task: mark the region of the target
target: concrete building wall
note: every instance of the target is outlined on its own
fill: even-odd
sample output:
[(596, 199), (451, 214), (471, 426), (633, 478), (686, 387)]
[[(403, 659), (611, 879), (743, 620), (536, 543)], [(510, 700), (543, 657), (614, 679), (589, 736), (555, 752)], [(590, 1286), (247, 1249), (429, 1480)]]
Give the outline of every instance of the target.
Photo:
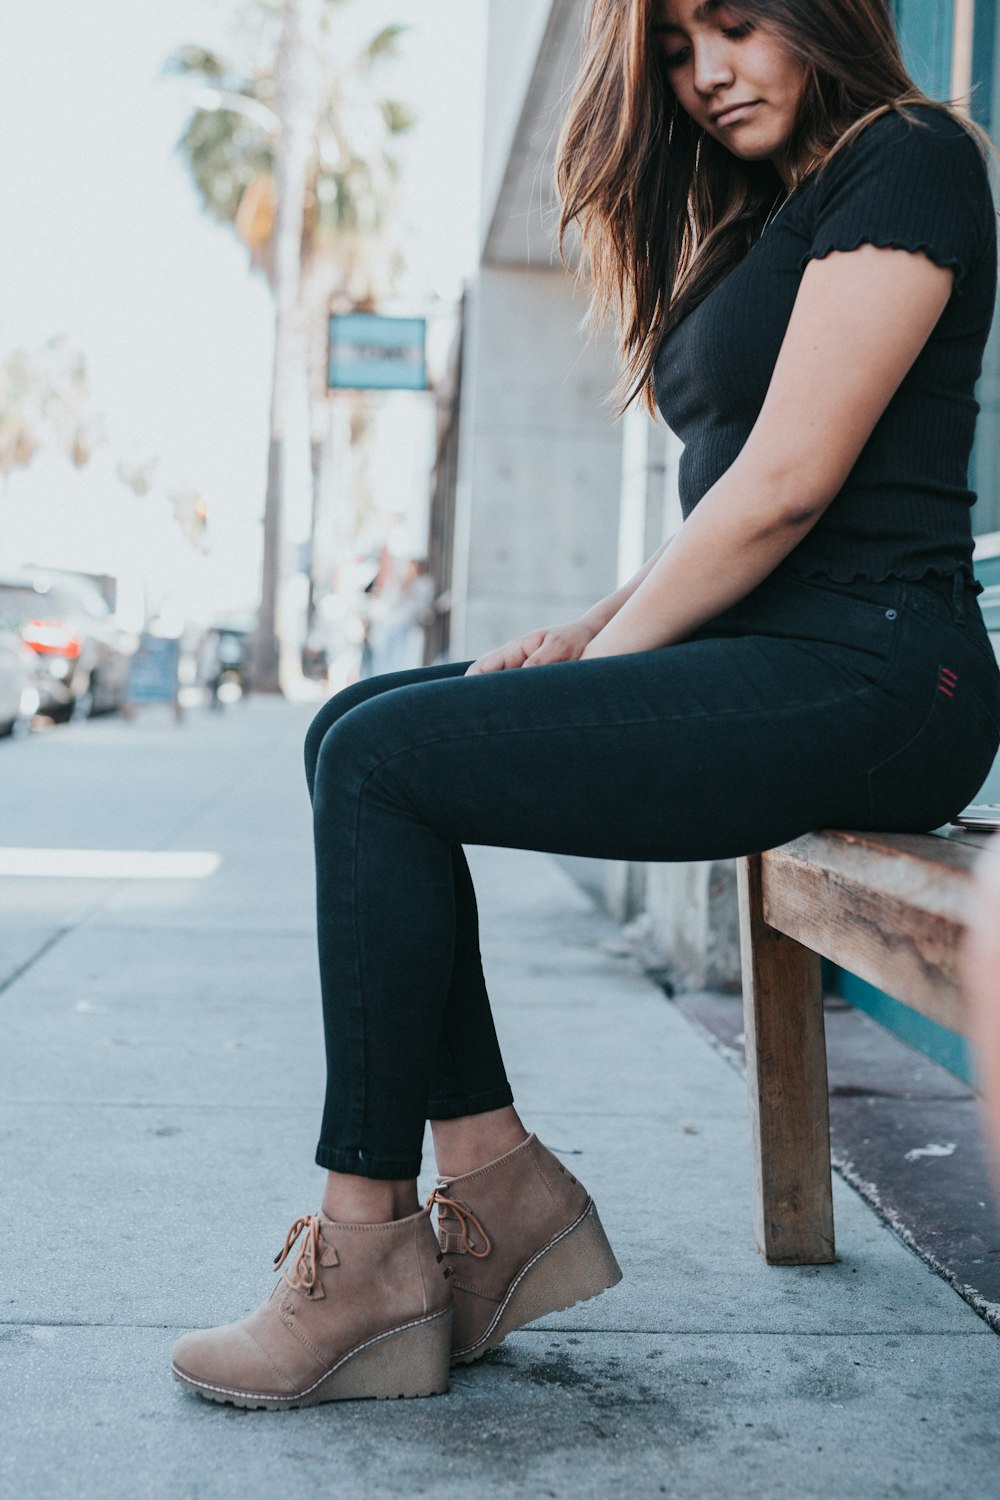
[(469, 377), (462, 417), (463, 462), (460, 470), (452, 654), (472, 657), (516, 634), (579, 614), (616, 586), (622, 434), (603, 402), (615, 374), (607, 342), (587, 344), (577, 329), (581, 305), (569, 278), (560, 271), (484, 266), (470, 303)]

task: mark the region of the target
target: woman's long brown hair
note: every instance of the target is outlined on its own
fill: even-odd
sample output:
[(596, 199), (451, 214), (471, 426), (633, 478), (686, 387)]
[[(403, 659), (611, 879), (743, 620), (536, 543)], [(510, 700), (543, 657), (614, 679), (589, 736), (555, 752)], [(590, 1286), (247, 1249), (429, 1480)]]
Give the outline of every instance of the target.
[[(770, 161), (743, 162), (696, 124), (676, 100), (653, 28), (658, 0), (592, 0), (579, 72), (557, 147), (556, 179), (561, 205), (558, 242), (565, 260), (568, 231), (575, 225), (582, 241), (579, 271), (591, 278), (591, 320), (597, 324), (610, 315), (618, 323), (622, 371), (618, 392), (622, 411), (637, 397), (654, 413), (653, 368), (662, 339), (748, 251), (784, 189)], [(870, 122), (893, 107), (933, 104), (976, 134), (985, 158), (992, 146), (985, 131), (928, 97), (916, 86), (904, 67), (888, 0), (730, 0), (739, 17), (761, 22), (806, 68), (806, 83), (788, 154), (818, 170)]]

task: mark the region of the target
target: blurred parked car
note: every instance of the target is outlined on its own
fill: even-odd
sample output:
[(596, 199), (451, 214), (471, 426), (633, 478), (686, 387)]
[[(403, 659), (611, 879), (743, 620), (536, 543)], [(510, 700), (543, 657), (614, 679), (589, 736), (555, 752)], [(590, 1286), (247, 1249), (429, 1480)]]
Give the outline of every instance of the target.
[(17, 630), (24, 643), (34, 652), (39, 666), (40, 712), (58, 720), (120, 707), (125, 698), (129, 663), (137, 643), (135, 635), (120, 630), (99, 588), (88, 578), (72, 574), (24, 570), (20, 573), (0, 575), (0, 626)]
[(39, 709), (41, 698), (38, 685), (39, 670), (35, 656), (16, 632), (0, 628), (0, 736), (16, 735), (28, 731), (33, 716)]

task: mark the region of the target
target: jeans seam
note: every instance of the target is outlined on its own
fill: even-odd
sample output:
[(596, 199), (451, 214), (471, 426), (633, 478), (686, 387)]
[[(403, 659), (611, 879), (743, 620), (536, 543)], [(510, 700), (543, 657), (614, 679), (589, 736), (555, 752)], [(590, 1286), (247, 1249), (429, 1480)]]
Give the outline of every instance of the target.
[(873, 777), (910, 749), (921, 737), (929, 727), (939, 706), (941, 696), (935, 683), (930, 705), (917, 730), (901, 745), (873, 766), (869, 767), (866, 773), (866, 782), (868, 794), (869, 822), (877, 821), (874, 804)]
[(910, 616), (925, 623), (933, 623), (955, 631), (961, 643), (975, 650), (987, 662), (996, 662), (996, 656), (987, 636), (985, 640), (976, 631), (976, 625), (982, 626), (984, 633), (986, 628), (978, 604), (973, 600), (957, 610), (944, 599), (935, 599), (932, 607), (928, 607), (927, 601), (921, 600), (919, 604), (904, 596), (901, 608)]
[(987, 635), (985, 639), (979, 638), (974, 628), (974, 617), (966, 615), (961, 618), (944, 619), (930, 616), (909, 606), (903, 605), (905, 612), (926, 625), (936, 625), (941, 629), (948, 631), (953, 638), (952, 642), (947, 643), (939, 639), (934, 649), (939, 649), (947, 644), (953, 643), (956, 647), (974, 652), (979, 663), (1000, 672), (1000, 664)]
[(978, 639), (972, 630), (967, 630), (962, 627), (971, 623), (966, 616), (961, 621), (955, 620), (948, 622), (952, 627), (958, 629), (960, 643), (975, 650), (982, 660), (996, 664), (997, 658), (988, 639), (984, 640)]
[[(356, 1139), (363, 1143), (367, 1112), (367, 1029), (365, 1023), (365, 1012), (360, 935), (358, 924), (357, 880), (358, 866), (359, 828), (362, 805), (362, 795), (365, 783), (363, 779), (357, 798), (355, 820), (352, 836), (351, 899), (352, 926), (354, 934), (354, 949), (359, 1030), (361, 1038), (361, 1057), (362, 1065), (359, 1070), (361, 1103)], [(363, 1154), (359, 1145), (359, 1158)]]
[[(385, 756), (366, 772), (358, 791), (359, 802), (369, 780), (393, 760), (409, 752), (459, 740), (486, 737), (495, 738), (537, 733), (576, 733), (582, 730), (612, 730), (639, 725), (667, 725), (697, 718), (701, 720), (750, 718), (759, 716), (762, 710), (758, 708), (717, 711), (699, 714), (684, 713), (646, 718), (621, 718), (612, 723), (598, 721), (590, 723), (533, 724), (529, 726), (491, 730), (474, 730), (440, 735), (403, 746)], [(898, 640), (898, 635), (878, 677), (860, 688), (819, 700), (807, 700), (767, 711), (775, 717), (801, 713), (805, 709), (815, 710), (849, 702), (879, 686), (893, 666)]]

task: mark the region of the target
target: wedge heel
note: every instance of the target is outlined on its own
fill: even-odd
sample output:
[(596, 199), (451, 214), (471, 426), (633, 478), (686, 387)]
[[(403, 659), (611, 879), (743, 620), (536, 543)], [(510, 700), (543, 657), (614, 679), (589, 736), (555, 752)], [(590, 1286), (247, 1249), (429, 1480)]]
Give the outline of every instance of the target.
[(543, 1316), (566, 1309), (600, 1294), (621, 1282), (622, 1272), (601, 1223), (596, 1207), (591, 1198), (581, 1217), (529, 1260), (515, 1279), (489, 1328), (476, 1342), (453, 1352), (452, 1362), (458, 1364), (471, 1363), (501, 1342), (509, 1333)]
[(433, 1317), (383, 1335), (350, 1355), (325, 1378), (311, 1399), (317, 1402), (356, 1399), (387, 1399), (428, 1396), (448, 1392), (452, 1333), (452, 1311), (450, 1307)]
[(194, 1379), (174, 1366), (172, 1374), (183, 1386), (213, 1401), (254, 1409), (291, 1409), (340, 1400), (420, 1397), (446, 1393), (449, 1387), (452, 1332), (452, 1307), (442, 1312), (375, 1337), (341, 1358), (332, 1370), (304, 1390), (288, 1396), (239, 1390)]

